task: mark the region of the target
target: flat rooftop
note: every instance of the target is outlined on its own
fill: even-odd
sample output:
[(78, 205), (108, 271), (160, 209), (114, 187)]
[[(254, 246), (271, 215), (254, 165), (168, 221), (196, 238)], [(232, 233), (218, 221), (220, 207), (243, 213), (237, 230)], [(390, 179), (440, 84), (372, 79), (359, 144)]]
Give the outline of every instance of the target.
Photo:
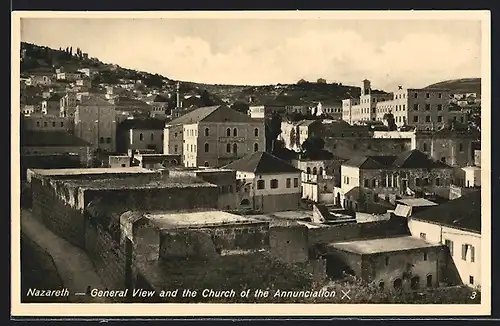
[(200, 212), (190, 212), (168, 213), (148, 213), (144, 215), (153, 222), (158, 228), (163, 229), (185, 228), (221, 225), (234, 224), (262, 223), (262, 221), (222, 211), (204, 211)]
[(99, 180), (75, 179), (65, 180), (65, 184), (86, 189), (93, 190), (99, 189), (104, 190), (131, 189), (152, 189), (175, 188), (209, 187), (217, 188), (217, 186), (197, 178), (186, 176), (181, 176), (177, 177), (164, 177), (158, 180), (137, 180), (136, 178), (126, 177), (118, 179), (97, 179)]
[(438, 247), (442, 245), (428, 242), (420, 238), (409, 236), (402, 236), (400, 237), (395, 237), (366, 240), (360, 240), (345, 242), (329, 243), (328, 247), (348, 252), (364, 255), (388, 252), (392, 252), (410, 250), (425, 248)]
[(148, 173), (153, 174), (158, 172), (147, 169), (139, 167), (118, 167), (114, 168), (80, 168), (58, 169), (30, 169), (33, 173), (44, 176), (76, 176), (81, 175), (112, 174), (129, 173), (146, 174)]
[(411, 207), (420, 207), (437, 206), (438, 204), (424, 198), (407, 198), (405, 199), (400, 199), (395, 202), (403, 204)]

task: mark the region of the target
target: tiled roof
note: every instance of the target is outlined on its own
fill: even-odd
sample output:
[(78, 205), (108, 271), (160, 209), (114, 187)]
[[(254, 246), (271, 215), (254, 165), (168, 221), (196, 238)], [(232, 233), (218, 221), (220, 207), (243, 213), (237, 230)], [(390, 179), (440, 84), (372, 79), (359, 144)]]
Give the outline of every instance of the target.
[(42, 147), (46, 146), (55, 147), (78, 147), (91, 146), (88, 142), (69, 133), (65, 131), (26, 131), (22, 133), (21, 142), (21, 146), (30, 147)]
[(246, 123), (255, 122), (251, 117), (246, 114), (240, 112), (232, 109), (224, 105), (219, 105), (217, 106), (201, 107), (178, 118), (170, 122), (169, 125), (188, 124), (197, 123), (202, 121), (209, 122), (241, 122)]
[(100, 107), (107, 106), (113, 106), (113, 104), (98, 96), (93, 96), (85, 100), (78, 105), (81, 106), (96, 106)]
[(196, 123), (201, 121), (220, 107), (221, 106), (211, 106), (207, 107), (202, 107), (188, 113), (178, 118), (173, 120), (169, 123), (170, 125), (187, 124)]
[(149, 118), (151, 119), (127, 119), (122, 122), (118, 125), (118, 128), (126, 130), (134, 129), (145, 130), (163, 130), (165, 125), (165, 124), (164, 120), (162, 120), (154, 118)]
[(433, 207), (431, 207), (416, 214), (411, 217), (413, 219), (421, 220), (448, 226), (472, 231), (477, 233), (481, 233), (481, 191), (477, 191), (463, 196), (457, 199), (449, 201), (440, 205)]
[(239, 171), (251, 172), (259, 174), (288, 173), (297, 173), (301, 171), (293, 166), (289, 163), (281, 159), (266, 152), (256, 152), (252, 154), (247, 156), (246, 156), (223, 167), (223, 168), (228, 169)]
[(384, 169), (388, 168), (409, 169), (418, 169), (424, 168), (428, 169), (435, 168), (441, 169), (446, 168), (451, 168), (451, 167), (439, 161), (435, 161), (419, 150), (413, 150), (402, 153), (398, 156), (366, 156), (356, 157), (343, 164), (344, 166), (357, 167), (363, 169)]

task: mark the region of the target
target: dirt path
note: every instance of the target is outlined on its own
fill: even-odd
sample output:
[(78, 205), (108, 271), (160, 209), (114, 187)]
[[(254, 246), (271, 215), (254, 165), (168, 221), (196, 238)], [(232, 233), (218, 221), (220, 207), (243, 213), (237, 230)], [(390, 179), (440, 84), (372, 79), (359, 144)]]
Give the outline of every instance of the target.
[(34, 218), (29, 210), (21, 209), (21, 229), (23, 234), (28, 237), (51, 255), (58, 272), (65, 287), (69, 289), (70, 293), (69, 301), (79, 303), (92, 303), (107, 302), (101, 298), (94, 298), (88, 295), (76, 295), (76, 293), (85, 293), (88, 286), (100, 289), (106, 289), (96, 271), (91, 261), (85, 252), (81, 249), (71, 244), (67, 241), (56, 235), (46, 227), (41, 222)]

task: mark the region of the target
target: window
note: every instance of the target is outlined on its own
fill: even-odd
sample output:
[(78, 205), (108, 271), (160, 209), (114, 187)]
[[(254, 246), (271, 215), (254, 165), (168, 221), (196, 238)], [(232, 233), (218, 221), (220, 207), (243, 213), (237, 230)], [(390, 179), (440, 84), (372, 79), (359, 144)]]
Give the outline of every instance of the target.
[(423, 143), (423, 151), (426, 152), (427, 150), (427, 144), (425, 143)]
[(425, 106), (425, 110), (428, 111), (432, 110), (431, 109), (431, 105), (430, 104), (426, 104)]
[(177, 131), (175, 134), (174, 132), (174, 137), (177, 137), (178, 135)]
[(231, 146), (232, 145), (228, 144), (226, 146), (226, 152), (229, 153), (231, 152)]
[(440, 178), (436, 178), (435, 180), (435, 184), (436, 186), (440, 186)]
[(414, 116), (413, 118), (413, 122), (418, 122), (419, 118), (418, 120), (418, 116)]
[(438, 93), (438, 98), (442, 98), (442, 93)]
[(471, 245), (470, 244), (470, 248), (471, 252), (470, 250), (471, 256), (470, 254), (471, 258), (471, 262), (475, 262), (475, 247)]
[(398, 290), (398, 291), (402, 289), (402, 280), (398, 278), (399, 279), (396, 279), (393, 283), (393, 285), (394, 289)]
[(40, 126), (40, 122), (38, 120), (36, 123), (37, 128), (38, 127)]
[(265, 181), (263, 180), (258, 180), (257, 183), (257, 189), (265, 189)]
[(151, 133), (150, 136), (150, 140), (153, 141), (154, 139), (154, 133)]
[(471, 261), (472, 263), (475, 259), (475, 253), (472, 245), (468, 244), (463, 244), (462, 247), (462, 260), (466, 261), (467, 259), (467, 253), (469, 250), (470, 248), (471, 252)]
[(178, 151), (178, 145), (175, 145), (174, 148), (174, 152), (177, 153)]
[(345, 180), (345, 184), (349, 184), (349, 177), (346, 176), (344, 182)]
[(425, 239), (426, 239), (426, 233), (422, 233), (421, 231), (420, 236), (420, 238)]
[(460, 118), (461, 123), (464, 123), (464, 117), (463, 116), (461, 117)]
[(275, 189), (278, 188), (278, 181), (277, 179), (274, 179), (270, 180), (270, 187), (271, 189)]
[(419, 110), (419, 104), (414, 104), (414, 108), (413, 106), (414, 110)]
[(206, 160), (204, 163), (205, 168), (206, 167), (210, 166), (209, 165), (209, 164)]
[(233, 136), (235, 136), (235, 138), (238, 134), (237, 128), (234, 128), (233, 131)]
[(428, 114), (425, 118), (425, 122), (431, 122), (431, 118)]
[(369, 181), (370, 180), (366, 179), (364, 181), (364, 187), (367, 188), (369, 187)]
[(427, 280), (426, 284), (427, 282), (427, 287), (432, 287), (433, 283), (433, 279), (432, 274), (428, 274), (430, 275), (427, 275), (426, 282)]
[(311, 174), (311, 168), (309, 167), (307, 167), (306, 172), (307, 174)]
[(405, 111), (405, 104), (402, 105), (402, 110)]
[(315, 167), (313, 167), (312, 172), (313, 175), (317, 175), (317, 168)]
[(374, 189), (377, 185), (377, 180), (376, 179), (372, 179), (372, 186)]
[(286, 181), (286, 188), (291, 188), (291, 178), (287, 178)]
[(204, 134), (205, 136), (209, 136), (209, 128), (205, 128), (204, 130)]
[(464, 143), (460, 143), (459, 146), (459, 151), (462, 152), (464, 151), (463, 144)]
[(469, 284), (473, 285), (474, 283), (474, 277), (473, 276), (469, 276)]
[(297, 188), (298, 186), (298, 182), (299, 184), (298, 180), (299, 182), (298, 178), (294, 178), (294, 188)]
[(420, 185), (420, 179), (419, 178), (415, 178), (415, 186), (419, 187)]
[(259, 149), (259, 147), (257, 143), (255, 143), (254, 146), (254, 152), (257, 152)]
[(47, 122), (44, 122), (44, 127), (47, 127)]
[(453, 256), (453, 241), (445, 239), (445, 244), (448, 248), (451, 256)]
[(204, 144), (204, 149), (205, 153), (209, 152), (209, 144), (207, 143)]
[(102, 145), (104, 142), (104, 137), (100, 137), (100, 138), (99, 140)]
[(442, 104), (438, 104), (437, 106), (437, 110), (440, 111), (444, 108), (443, 107)]
[(259, 130), (260, 129), (256, 128), (254, 130), (254, 136), (257, 137), (259, 136)]
[(319, 175), (323, 175), (323, 167), (320, 167), (319, 170)]
[(142, 141), (143, 141), (143, 133), (140, 133), (139, 136), (139, 140)]
[(426, 93), (426, 98), (430, 98), (430, 93)]
[(414, 98), (418, 98), (418, 93), (414, 93)]
[(229, 128), (227, 128), (226, 132), (226, 136), (230, 137), (231, 135), (231, 129)]
[(437, 118), (437, 122), (442, 122), (442, 116), (438, 116)]
[(233, 153), (236, 154), (237, 154), (238, 150), (238, 146), (235, 142), (235, 144), (233, 144)]
[(446, 163), (446, 157), (442, 157), (440, 161), (443, 163)]
[(52, 122), (52, 127), (55, 127), (56, 126), (56, 122)]
[(111, 142), (111, 138), (109, 137), (106, 138), (106, 143), (110, 144)]
[(121, 167), (126, 167), (126, 164), (121, 164)]
[[(423, 260), (426, 261), (428, 260), (428, 257), (427, 252), (424, 252), (423, 255)], [(425, 237), (424, 238), (425, 240)]]

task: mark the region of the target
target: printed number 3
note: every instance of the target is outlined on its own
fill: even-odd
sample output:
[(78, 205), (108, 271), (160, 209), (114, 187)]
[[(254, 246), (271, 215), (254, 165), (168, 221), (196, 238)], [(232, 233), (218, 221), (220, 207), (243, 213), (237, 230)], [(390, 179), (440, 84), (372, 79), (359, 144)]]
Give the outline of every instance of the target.
[(477, 292), (476, 294), (476, 292), (472, 292), (470, 298), (471, 299), (475, 299), (476, 297)]

